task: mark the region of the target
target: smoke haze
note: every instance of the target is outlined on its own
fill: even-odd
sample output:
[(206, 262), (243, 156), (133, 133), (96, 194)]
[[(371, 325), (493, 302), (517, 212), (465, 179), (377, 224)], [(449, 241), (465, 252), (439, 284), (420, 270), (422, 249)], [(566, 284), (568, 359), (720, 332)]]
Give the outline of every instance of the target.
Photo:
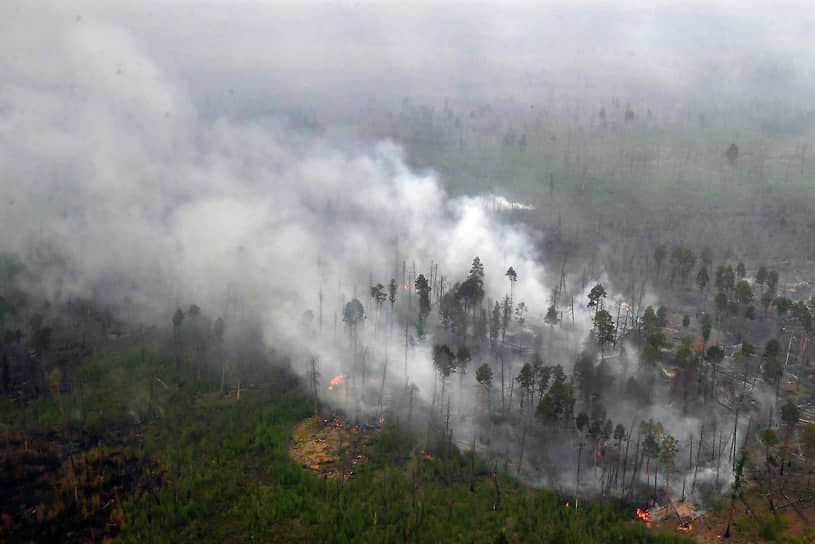
[[(501, 300), (509, 288), (503, 273), (511, 264), (519, 275), (514, 297), (534, 310), (529, 320), (539, 325), (560, 272), (542, 260), (539, 235), (505, 221), (491, 209), (491, 195), (448, 198), (442, 176), (432, 170), (416, 170), (400, 144), (386, 139), (371, 144), (339, 126), (323, 132), (299, 130), (279, 113), (295, 108), (352, 113), (371, 104), (397, 104), (406, 96), (473, 101), (492, 99), (565, 104), (575, 95), (586, 103), (617, 94), (644, 104), (692, 104), (704, 98), (721, 107), (782, 99), (788, 104), (810, 106), (815, 74), (812, 12), (803, 6), (792, 8), (797, 17), (774, 15), (769, 9), (743, 10), (736, 3), (713, 10), (699, 6), (567, 7), (563, 4), (494, 6), (480, 3), (436, 7), (418, 4), (304, 4), (152, 2), (135, 6), (81, 2), (73, 6), (11, 2), (0, 8), (2, 50), (8, 52), (0, 61), (0, 170), (2, 250), (16, 252), (47, 273), (48, 297), (94, 296), (114, 305), (127, 296), (139, 305), (143, 318), (167, 324), (176, 306), (194, 303), (219, 316), (233, 295), (262, 320), (266, 342), (295, 352), (301, 374), (311, 353), (320, 355), (323, 376), (347, 371), (347, 354), (338, 348), (331, 329), (342, 327), (342, 306), (355, 295), (363, 301), (370, 321), (375, 314), (367, 292), (370, 283), (402, 282), (402, 266), (428, 276), (434, 262), (449, 282), (463, 280), (475, 255), (485, 264), (487, 298)], [(680, 407), (659, 405), (641, 414), (623, 400), (607, 407), (615, 422), (656, 416), (680, 440), (698, 431), (699, 421), (682, 417)], [(429, 340), (410, 349), (408, 375), (429, 403), (434, 380)], [(401, 360), (399, 333), (376, 338), (369, 323), (366, 341), (376, 362)], [(565, 347), (581, 344), (592, 325), (589, 312), (577, 305), (577, 333), (559, 339)], [(308, 309), (317, 315), (320, 293), (325, 294), (323, 335), (314, 339), (315, 322), (304, 332), (302, 316)], [(569, 348), (548, 354), (570, 371)], [(517, 443), (518, 430), (491, 428), (489, 432)], [(575, 300), (586, 301), (575, 277), (566, 281)], [(558, 476), (535, 475), (536, 483), (565, 484)], [(621, 382), (629, 372), (616, 360), (612, 371)], [(476, 390), (461, 411), (476, 411)], [(611, 300), (623, 300), (607, 281)], [(392, 372), (401, 379), (400, 363)]]

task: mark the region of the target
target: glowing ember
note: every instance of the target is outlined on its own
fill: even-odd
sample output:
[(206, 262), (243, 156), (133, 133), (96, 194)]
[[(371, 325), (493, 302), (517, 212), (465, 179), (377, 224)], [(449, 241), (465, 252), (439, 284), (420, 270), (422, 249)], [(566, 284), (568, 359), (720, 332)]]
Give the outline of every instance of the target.
[(565, 505), (567, 509), (568, 508), (570, 507), (570, 503), (567, 501)]
[(328, 388), (329, 391), (333, 391), (334, 387), (343, 381), (347, 376), (343, 374), (341, 374), (336, 376), (330, 380), (330, 384)]
[(637, 508), (636, 513), (638, 517), (644, 521), (650, 522), (651, 520), (648, 510), (642, 510), (641, 508)]

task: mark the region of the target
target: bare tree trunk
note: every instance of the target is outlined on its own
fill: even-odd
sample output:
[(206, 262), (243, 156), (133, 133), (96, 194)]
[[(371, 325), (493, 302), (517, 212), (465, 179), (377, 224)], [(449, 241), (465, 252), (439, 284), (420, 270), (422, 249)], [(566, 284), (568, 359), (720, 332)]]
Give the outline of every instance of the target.
[(522, 460), (523, 460), (525, 441), (527, 430), (527, 426), (522, 422), (523, 429), (521, 446), (516, 475), (516, 478), (520, 478)]
[(408, 374), (407, 370), (408, 356), (408, 327), (409, 323), (406, 318), (405, 327), (405, 340), (404, 359), (404, 363), (405, 383), (408, 384)]
[(716, 485), (719, 486), (719, 476), (721, 461), (723, 436), (720, 432), (719, 437), (718, 456), (716, 470)]
[(704, 424), (700, 431), (700, 436), (698, 445), (697, 449), (697, 453), (695, 466), (693, 480), (691, 490), (691, 495), (693, 495), (695, 489), (695, 485), (697, 477), (699, 464), (702, 445), (704, 429)]
[(634, 462), (632, 468), (632, 475), (631, 484), (629, 490), (629, 503), (633, 498), (633, 494), (637, 476), (638, 471), (641, 466), (641, 460), (639, 466), (638, 463), (640, 440), (640, 436), (638, 434), (638, 439), (635, 452)]
[(576, 479), (575, 502), (575, 509), (578, 509), (580, 478), (580, 468), (583, 445), (582, 437), (579, 441), (578, 454), (577, 460)]
[(773, 499), (773, 495), (772, 486), (770, 465), (769, 458), (769, 444), (766, 447), (766, 468), (768, 483), (768, 500), (770, 509), (773, 514), (777, 513), (776, 512)]
[[(689, 463), (688, 474), (692, 470), (693, 466), (693, 437), (692, 432), (689, 436)], [(682, 498), (683, 502), (685, 498), (686, 482), (687, 478), (687, 473), (683, 475)]]
[(377, 413), (378, 419), (381, 424), (383, 408), (384, 396), (384, 390), (387, 372), (388, 360), (386, 356), (384, 363), (383, 373), (379, 397)]
[(500, 490), (497, 475), (497, 466), (494, 466), (492, 473), (493, 481), (495, 492), (495, 500), (493, 506), (493, 510), (496, 511), (500, 509)]
[(627, 471), (627, 466), (628, 454), (630, 443), (631, 435), (633, 431), (633, 422), (631, 428), (630, 428), (626, 442), (626, 447), (624, 456), (623, 461), (623, 472), (621, 480), (621, 498), (624, 494), (625, 482), (625, 478)]
[(504, 364), (503, 341), (500, 352), (501, 374), (501, 398), (502, 412), (502, 416), (506, 414), (505, 403), (505, 383)]
[(655, 504), (656, 504), (657, 496), (657, 489), (658, 467), (658, 460), (655, 460), (655, 476), (653, 492), (652, 496)]
[(733, 516), (735, 497), (735, 492), (731, 497), (728, 515), (728, 521), (727, 525), (726, 530), (723, 536), (725, 539), (730, 537)]

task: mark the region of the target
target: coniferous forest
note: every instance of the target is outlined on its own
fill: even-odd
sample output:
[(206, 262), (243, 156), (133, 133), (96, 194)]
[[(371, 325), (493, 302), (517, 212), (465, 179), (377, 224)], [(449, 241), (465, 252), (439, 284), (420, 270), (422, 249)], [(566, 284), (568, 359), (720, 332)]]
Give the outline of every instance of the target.
[(815, 168), (808, 26), (813, 15), (796, 6), (747, 13), (730, 6), (665, 6), (443, 4), (430, 12), (410, 5), (156, 2), (133, 6), (88, 2), (74, 7), (10, 2), (0, 13), (12, 26), (0, 39), (10, 56), (0, 61), (0, 227), (0, 542), (813, 542), (815, 518), (815, 327)]

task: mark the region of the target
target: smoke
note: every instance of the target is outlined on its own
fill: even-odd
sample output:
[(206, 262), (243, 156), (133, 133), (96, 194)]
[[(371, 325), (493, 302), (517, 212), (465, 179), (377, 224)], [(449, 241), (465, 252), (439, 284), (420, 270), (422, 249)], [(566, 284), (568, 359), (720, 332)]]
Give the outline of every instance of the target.
[[(390, 318), (378, 314), (367, 293), (371, 283), (403, 282), (436, 266), (449, 285), (465, 277), (475, 256), (485, 264), (487, 299), (501, 299), (510, 290), (504, 272), (511, 265), (519, 275), (512, 296), (531, 308), (530, 324), (539, 326), (559, 274), (543, 265), (537, 234), (503, 221), (493, 204), (509, 202), (501, 196), (448, 198), (438, 173), (412, 170), (400, 146), (386, 140), (370, 147), (344, 132), (324, 138), (294, 130), (278, 117), (256, 115), (245, 121), (214, 115), (191, 80), (169, 69), (169, 57), (154, 53), (161, 48), (113, 19), (55, 9), (13, 6), (0, 11), (6, 23), (0, 39), (4, 51), (14, 52), (0, 61), (0, 227), (4, 233), (1, 250), (16, 252), (43, 275), (47, 299), (87, 296), (115, 306), (128, 296), (141, 311), (139, 318), (168, 325), (175, 307), (195, 302), (212, 316), (223, 315), (234, 300), (262, 322), (266, 342), (295, 354), (295, 368), (305, 376), (310, 356), (319, 356), (323, 398), (368, 413), (377, 403), (374, 394), (345, 400), (341, 386), (328, 393), (329, 377), (354, 371), (341, 314), (345, 303), (356, 296), (363, 302), (368, 317), (359, 341), (368, 347), (369, 376), (378, 380), (388, 360), (388, 397), (404, 411), (404, 398), (394, 394), (409, 380), (418, 386), (419, 396), (429, 404), (437, 393), (431, 355), (432, 336), (419, 343), (415, 330), (394, 330)], [(505, 447), (508, 458), (518, 459), (519, 427), (508, 424), (473, 430), (480, 396), (471, 371), (487, 357), (474, 361), (461, 394), (454, 379), (446, 385), (456, 399), (459, 440), (476, 433)], [(583, 306), (589, 288), (577, 290), (578, 278), (569, 277), (567, 293), (575, 299), (574, 330), (547, 330), (545, 359), (571, 371), (575, 353), (592, 327), (591, 314)], [(699, 420), (685, 417), (680, 407), (657, 403), (644, 412), (626, 400), (608, 400), (609, 417), (625, 424), (655, 416), (681, 441), (698, 430)], [(553, 446), (542, 474), (523, 473), (535, 483), (566, 486), (572, 481), (561, 460), (574, 458), (574, 445)], [(634, 354), (611, 362), (612, 374), (619, 385), (640, 365)], [(506, 390), (522, 362), (520, 356), (506, 356)], [(402, 290), (398, 304), (399, 315), (415, 317), (416, 301), (406, 307)], [(469, 89), (485, 83), (463, 79), (448, 84)], [(304, 322), (303, 314), (309, 310), (323, 322)], [(606, 280), (614, 305), (623, 299)], [(317, 78), (311, 84), (326, 94), (326, 82)], [(294, 77), (289, 64), (274, 74)], [(292, 80), (281, 77), (280, 86), (291, 92)], [(365, 68), (357, 63), (350, 72), (359, 76)]]
[[(43, 282), (49, 298), (87, 296), (115, 306), (128, 296), (142, 310), (142, 318), (167, 323), (176, 306), (195, 303), (214, 316), (222, 314), (232, 295), (263, 321), (266, 342), (296, 351), (322, 351), (329, 370), (341, 372), (330, 328), (342, 327), (342, 304), (356, 296), (363, 301), (372, 324), (374, 310), (367, 293), (370, 282), (387, 284), (392, 277), (402, 282), (403, 261), (411, 284), (413, 271), (430, 276), (432, 263), (451, 282), (465, 278), (473, 258), (479, 255), (487, 270), (485, 290), (494, 298), (502, 298), (508, 287), (503, 273), (511, 264), (518, 273), (517, 298), (538, 309), (546, 306), (547, 288), (534, 237), (519, 227), (507, 225), (490, 211), (490, 198), (447, 198), (436, 173), (411, 171), (399, 146), (385, 140), (371, 149), (351, 145), (341, 149), (326, 140), (297, 133), (272, 116), (245, 122), (202, 117), (183, 87), (161, 69), (139, 41), (122, 26), (99, 19), (27, 14), (49, 29), (37, 43), (19, 31), (6, 38), (7, 44), (20, 40), (26, 57), (8, 61), (0, 115), (0, 136), (3, 146), (0, 174), (4, 212), (0, 217), (4, 251), (14, 251), (49, 277)], [(317, 315), (321, 292), (324, 296), (324, 343), (303, 333), (301, 316), (308, 310)], [(427, 346), (411, 354), (412, 375), (432, 377), (420, 388), (426, 392), (433, 381)], [(58, 261), (60, 266), (42, 266), (44, 261)]]

